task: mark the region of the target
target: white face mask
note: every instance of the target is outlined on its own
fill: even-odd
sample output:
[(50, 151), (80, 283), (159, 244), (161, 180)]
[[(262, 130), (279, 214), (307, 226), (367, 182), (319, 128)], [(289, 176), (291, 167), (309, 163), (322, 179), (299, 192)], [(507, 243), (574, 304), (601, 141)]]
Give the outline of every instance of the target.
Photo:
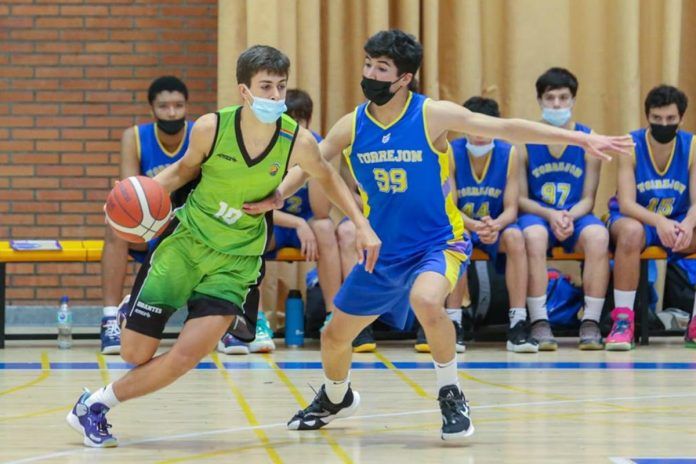
[(571, 119), (572, 115), (572, 111), (570, 107), (557, 109), (542, 107), (542, 119), (554, 126), (561, 127), (565, 125)]
[(470, 143), (472, 142), (467, 141), (466, 147), (470, 154), (471, 153), (473, 157), (478, 158), (485, 156), (488, 153), (494, 148), (494, 143), (492, 140), (489, 144), (481, 145), (475, 145)]

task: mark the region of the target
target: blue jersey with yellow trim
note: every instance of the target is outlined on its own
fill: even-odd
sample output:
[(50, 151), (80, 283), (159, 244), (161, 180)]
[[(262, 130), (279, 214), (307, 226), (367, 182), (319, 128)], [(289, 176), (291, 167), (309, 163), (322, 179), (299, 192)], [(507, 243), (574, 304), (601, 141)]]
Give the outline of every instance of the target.
[[(568, 210), (581, 200), (583, 194), (586, 164), (584, 148), (570, 145), (565, 147), (560, 157), (552, 155), (547, 145), (527, 144), (527, 173), (529, 197), (544, 206), (553, 208), (557, 210)], [(591, 129), (576, 122), (574, 130), (590, 134)]]
[(369, 102), (358, 106), (354, 113), (354, 125), (353, 142), (344, 152), (348, 165), (357, 181), (364, 204), (364, 213), (382, 242), (380, 258), (391, 258), (410, 255), (431, 250), (451, 248), (457, 250), (464, 247), (463, 237), (464, 226), (448, 181), (449, 175), (449, 153), (443, 153), (436, 150), (429, 139), (426, 126), (425, 111), (428, 100), (425, 96), (411, 92), (400, 116), (387, 126), (381, 124), (368, 113)]
[(499, 140), (494, 140), (494, 148), (488, 156), (481, 178), (477, 177), (466, 146), (467, 138), (462, 138), (451, 141), (455, 166), (455, 180), (458, 196), (457, 206), (468, 216), (475, 219), (479, 219), (486, 216), (496, 218), (503, 212), (504, 206), (503, 202), (513, 148), (509, 143)]
[(689, 183), (689, 172), (695, 147), (693, 134), (679, 130), (677, 134), (670, 157), (665, 168), (661, 171), (656, 167), (648, 141), (648, 130), (643, 128), (630, 133), (635, 144), (634, 150), (635, 156), (634, 162), (636, 189), (636, 202), (651, 211), (670, 218), (686, 214), (690, 206)]
[(172, 153), (168, 152), (163, 146), (158, 138), (156, 128), (156, 123), (148, 123), (135, 126), (135, 130), (137, 146), (137, 152), (140, 162), (140, 173), (149, 177), (153, 177), (164, 169), (178, 160), (184, 155), (188, 147), (190, 135), (193, 123), (187, 121), (185, 127), (185, 135), (177, 149)]
[[(313, 215), (309, 199), (308, 185), (305, 183), (300, 189), (291, 196), (286, 199), (281, 211), (297, 216), (299, 216), (308, 221)], [(322, 137), (314, 131), (310, 131), (318, 143), (322, 141)]]

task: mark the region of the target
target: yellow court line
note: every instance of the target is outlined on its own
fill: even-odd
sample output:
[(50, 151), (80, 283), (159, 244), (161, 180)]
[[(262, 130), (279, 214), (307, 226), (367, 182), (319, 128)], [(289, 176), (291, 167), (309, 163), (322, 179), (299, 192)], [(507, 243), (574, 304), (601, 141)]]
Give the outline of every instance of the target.
[[(494, 386), (500, 388), (511, 391), (528, 395), (540, 396), (563, 401), (572, 400), (576, 400), (577, 398), (570, 397), (551, 393), (539, 392), (511, 385), (484, 380), (462, 371), (458, 371), (459, 376), (466, 380), (468, 380), (486, 385)], [(597, 402), (596, 404), (614, 408), (625, 411), (634, 411), (637, 409), (622, 406), (611, 403), (601, 402)]]
[(0, 422), (4, 422), (8, 421), (17, 420), (35, 417), (39, 416), (52, 414), (58, 412), (67, 412), (73, 405), (65, 405), (65, 406), (42, 410), (15, 416), (0, 417)]
[[(308, 404), (297, 388), (288, 377), (284, 371), (275, 363), (269, 354), (264, 354), (263, 357), (276, 374), (289, 390), (302, 409), (306, 408)], [(326, 430), (321, 430), (320, 428), (319, 433), (324, 437), (331, 447), (334, 453), (345, 463), (353, 463), (353, 461), (348, 454), (333, 438)]]
[[(244, 397), (241, 391), (232, 380), (224, 366), (219, 359), (218, 354), (214, 352), (210, 355), (214, 363), (221, 373), (226, 382), (230, 388), (236, 400), (240, 406), (250, 425), (256, 427), (260, 425), (247, 401)], [(270, 458), (273, 463), (282, 463), (282, 460), (273, 446), (265, 432), (261, 429), (255, 427), (254, 432), (262, 443)]]
[(1, 396), (21, 390), (28, 388), (41, 382), (49, 377), (51, 369), (49, 360), (46, 352), (41, 352), (41, 373), (38, 377), (33, 380), (26, 383), (0, 392), (0, 396)]
[(101, 377), (103, 382), (105, 386), (111, 383), (110, 376), (108, 369), (108, 366), (104, 357), (101, 353), (97, 352), (97, 361), (100, 372)]
[(374, 354), (385, 366), (399, 377), (413, 389), (415, 393), (424, 398), (429, 399), (436, 399), (430, 395), (419, 385), (412, 379), (405, 374), (392, 363), (391, 361), (378, 351), (376, 350)]

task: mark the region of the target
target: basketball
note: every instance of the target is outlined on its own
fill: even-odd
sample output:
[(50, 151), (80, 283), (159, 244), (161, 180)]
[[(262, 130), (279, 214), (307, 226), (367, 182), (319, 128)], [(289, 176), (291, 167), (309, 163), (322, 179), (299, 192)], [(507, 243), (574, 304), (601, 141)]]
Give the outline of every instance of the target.
[(105, 210), (107, 221), (118, 236), (129, 242), (138, 243), (150, 241), (162, 232), (169, 221), (171, 212), (171, 204), (170, 197), (162, 186), (151, 178), (143, 176), (132, 176), (121, 181), (112, 189), (107, 198)]

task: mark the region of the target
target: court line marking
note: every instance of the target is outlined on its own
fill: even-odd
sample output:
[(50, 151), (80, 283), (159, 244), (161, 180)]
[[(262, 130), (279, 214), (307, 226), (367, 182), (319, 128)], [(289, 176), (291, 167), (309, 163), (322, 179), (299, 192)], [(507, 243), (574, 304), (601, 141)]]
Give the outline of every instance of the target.
[(2, 396), (31, 387), (45, 380), (50, 376), (51, 368), (50, 363), (47, 352), (43, 351), (45, 352), (41, 352), (41, 372), (38, 377), (26, 383), (20, 385), (0, 392), (0, 396)]
[[(585, 403), (609, 401), (631, 401), (696, 397), (696, 393), (684, 393), (682, 394), (635, 396), (596, 398), (592, 398), (573, 400), (507, 403), (471, 406), (472, 410), (501, 409), (512, 407), (529, 407), (571, 403)], [(272, 429), (286, 426), (285, 422), (205, 431), (192, 433), (153, 437), (140, 440), (124, 441), (120, 443), (122, 447), (148, 443), (170, 441), (214, 435), (227, 434), (244, 431), (255, 431), (261, 429)], [(105, 450), (81, 447), (79, 448), (51, 453), (7, 462), (4, 464), (21, 464), (81, 453), (101, 452)], [(395, 413), (387, 413), (352, 416), (341, 420), (343, 421), (395, 417), (437, 413), (440, 409), (430, 409), (406, 411)], [(492, 422), (484, 420), (478, 422)]]
[(383, 364), (391, 371), (395, 374), (400, 378), (414, 390), (416, 394), (426, 399), (432, 400), (436, 399), (431, 395), (430, 395), (417, 383), (398, 368), (384, 355), (377, 350), (375, 350), (373, 354)]
[[(280, 379), (290, 391), (293, 396), (303, 410), (309, 405), (298, 389), (282, 369), (280, 369), (269, 354), (263, 354), (262, 356)], [(349, 464), (354, 462), (353, 461), (348, 454), (332, 436), (325, 430), (320, 429), (319, 432), (322, 436), (329, 444), (334, 452), (342, 462)]]
[(63, 412), (67, 413), (73, 405), (66, 405), (64, 406), (58, 407), (36, 411), (33, 412), (15, 416), (10, 416), (0, 417), (0, 422), (4, 422), (8, 421), (24, 419), (34, 417), (51, 414), (58, 412)]
[(631, 458), (621, 457), (609, 457), (610, 461), (614, 464), (635, 464), (638, 462), (635, 460), (652, 460), (666, 464), (680, 464), (678, 463), (690, 464), (696, 462), (696, 457), (635, 457)]
[(111, 383), (108, 365), (105, 358), (101, 353), (97, 352), (96, 356), (99, 369), (102, 380), (105, 386)]
[[(246, 400), (242, 392), (232, 380), (224, 366), (222, 364), (216, 352), (212, 352), (210, 356), (231, 390), (237, 402), (240, 406), (250, 425), (255, 426), (260, 426), (250, 406)], [(271, 460), (275, 464), (282, 463), (282, 460), (272, 444), (270, 440), (262, 428), (254, 428), (254, 432), (262, 443)]]

